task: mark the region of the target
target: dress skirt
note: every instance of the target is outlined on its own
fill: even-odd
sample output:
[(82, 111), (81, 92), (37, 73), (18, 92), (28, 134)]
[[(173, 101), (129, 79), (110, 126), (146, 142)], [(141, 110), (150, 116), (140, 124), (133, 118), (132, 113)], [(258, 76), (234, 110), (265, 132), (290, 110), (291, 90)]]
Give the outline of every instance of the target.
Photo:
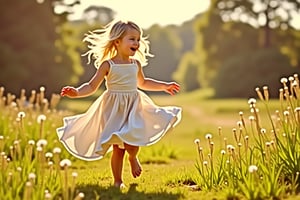
[(139, 90), (125, 91), (116, 91), (106, 90), (89, 108), (85, 113), (69, 117), (64, 117), (64, 126), (57, 129), (57, 133), (60, 140), (72, 155), (83, 160), (96, 160), (101, 159), (104, 155), (112, 150), (112, 144), (119, 145), (120, 148), (124, 148), (124, 143), (135, 146), (147, 146), (157, 142), (173, 127), (181, 120), (181, 108), (174, 106), (159, 107), (145, 93)]

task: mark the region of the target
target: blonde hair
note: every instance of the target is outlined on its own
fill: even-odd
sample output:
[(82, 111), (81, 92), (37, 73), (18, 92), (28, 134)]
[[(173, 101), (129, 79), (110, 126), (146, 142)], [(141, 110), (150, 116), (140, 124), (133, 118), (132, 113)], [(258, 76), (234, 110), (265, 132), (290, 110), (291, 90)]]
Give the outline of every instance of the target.
[(84, 55), (88, 55), (88, 63), (90, 63), (92, 58), (94, 61), (94, 65), (97, 69), (104, 60), (110, 59), (117, 54), (117, 50), (113, 42), (124, 36), (125, 32), (130, 28), (137, 30), (140, 34), (140, 46), (137, 52), (134, 56), (134, 58), (139, 60), (142, 66), (145, 66), (147, 63), (147, 56), (153, 56), (149, 51), (149, 46), (150, 42), (147, 39), (147, 37), (143, 37), (143, 32), (141, 28), (133, 22), (127, 21), (117, 20), (119, 21), (113, 21), (105, 26), (103, 29), (98, 29), (88, 33), (84, 37), (83, 41), (89, 43), (88, 47), (89, 49)]

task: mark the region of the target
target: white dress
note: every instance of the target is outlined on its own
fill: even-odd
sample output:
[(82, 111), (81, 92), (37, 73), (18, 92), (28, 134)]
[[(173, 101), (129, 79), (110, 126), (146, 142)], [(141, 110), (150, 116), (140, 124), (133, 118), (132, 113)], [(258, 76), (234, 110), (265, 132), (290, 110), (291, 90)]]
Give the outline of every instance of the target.
[(71, 154), (78, 158), (85, 160), (95, 160), (100, 159), (108, 152), (112, 150), (112, 145), (117, 144), (120, 148), (124, 148), (124, 143), (136, 146), (147, 146), (158, 142), (170, 128), (174, 127), (181, 119), (181, 108), (174, 106), (162, 107), (158, 106), (143, 92), (137, 89), (137, 79), (138, 67), (135, 61), (131, 64), (115, 64), (109, 59), (110, 66), (110, 70), (106, 78), (106, 89), (103, 93), (89, 108), (86, 113), (64, 118), (64, 126), (57, 129), (57, 133), (60, 140)]

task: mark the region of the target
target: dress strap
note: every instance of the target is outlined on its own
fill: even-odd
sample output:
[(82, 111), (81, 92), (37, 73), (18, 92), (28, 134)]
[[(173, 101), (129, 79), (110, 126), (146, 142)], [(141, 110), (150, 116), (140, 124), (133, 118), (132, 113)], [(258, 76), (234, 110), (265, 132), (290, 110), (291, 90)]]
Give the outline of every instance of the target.
[(137, 63), (136, 59), (132, 59), (132, 64), (137, 64)]
[(115, 64), (114, 63), (110, 58), (108, 61), (111, 66)]

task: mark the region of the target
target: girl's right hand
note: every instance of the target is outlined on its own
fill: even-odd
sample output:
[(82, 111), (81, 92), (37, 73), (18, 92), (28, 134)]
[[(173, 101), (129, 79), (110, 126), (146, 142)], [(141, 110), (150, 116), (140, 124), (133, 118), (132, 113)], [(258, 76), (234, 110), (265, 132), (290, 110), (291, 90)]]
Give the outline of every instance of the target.
[(60, 95), (63, 96), (72, 97), (70, 98), (78, 96), (78, 90), (75, 88), (70, 86), (66, 86), (62, 88)]

